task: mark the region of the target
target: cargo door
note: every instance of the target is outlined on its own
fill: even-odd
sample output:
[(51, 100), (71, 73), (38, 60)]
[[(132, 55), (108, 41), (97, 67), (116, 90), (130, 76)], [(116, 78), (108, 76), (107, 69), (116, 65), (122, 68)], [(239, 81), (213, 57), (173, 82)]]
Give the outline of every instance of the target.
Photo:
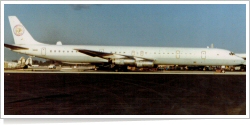
[(46, 55), (46, 48), (42, 48), (41, 51), (41, 55), (44, 56)]

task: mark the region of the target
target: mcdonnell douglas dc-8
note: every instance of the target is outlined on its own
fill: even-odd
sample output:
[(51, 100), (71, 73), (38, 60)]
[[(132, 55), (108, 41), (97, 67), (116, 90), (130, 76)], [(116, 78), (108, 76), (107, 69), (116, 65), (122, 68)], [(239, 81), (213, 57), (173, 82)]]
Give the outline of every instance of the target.
[(63, 63), (78, 64), (87, 63), (96, 65), (98, 68), (98, 65), (107, 66), (116, 70), (121, 69), (127, 69), (127, 66), (138, 67), (156, 67), (159, 65), (185, 65), (206, 66), (241, 65), (245, 65), (245, 61), (240, 57), (236, 55), (232, 52), (228, 50), (215, 48), (192, 48), (170, 47), (143, 47), (121, 46), (105, 46), (83, 45), (66, 45), (58, 44), (54, 45), (42, 43), (35, 40), (24, 26), (19, 20), (16, 16), (9, 16), (9, 20), (15, 44), (4, 44), (4, 46), (15, 52), (25, 54), (33, 57), (33, 56), (62, 62)]

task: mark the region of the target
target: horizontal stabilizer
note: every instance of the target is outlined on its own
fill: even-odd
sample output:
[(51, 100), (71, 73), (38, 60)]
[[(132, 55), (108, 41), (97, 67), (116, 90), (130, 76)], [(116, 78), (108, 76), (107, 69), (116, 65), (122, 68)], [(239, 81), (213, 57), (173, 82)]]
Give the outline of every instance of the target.
[(12, 50), (28, 50), (29, 48), (22, 47), (13, 45), (5, 44), (4, 45), (4, 46), (11, 49)]

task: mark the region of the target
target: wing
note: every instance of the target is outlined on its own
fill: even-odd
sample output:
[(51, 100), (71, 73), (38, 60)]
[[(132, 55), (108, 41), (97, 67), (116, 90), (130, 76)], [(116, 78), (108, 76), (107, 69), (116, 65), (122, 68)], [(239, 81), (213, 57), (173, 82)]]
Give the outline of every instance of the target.
[(154, 61), (154, 60), (141, 57), (131, 56), (119, 54), (112, 53), (102, 52), (95, 51), (91, 50), (83, 49), (76, 49), (74, 50), (78, 50), (77, 51), (90, 56), (94, 57), (98, 57), (109, 60), (112, 59), (128, 59), (139, 60), (150, 61)]

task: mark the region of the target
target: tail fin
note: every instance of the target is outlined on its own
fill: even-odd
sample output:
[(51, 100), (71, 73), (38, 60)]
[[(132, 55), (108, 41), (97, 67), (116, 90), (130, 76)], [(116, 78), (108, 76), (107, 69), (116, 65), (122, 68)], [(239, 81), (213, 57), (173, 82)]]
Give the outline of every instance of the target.
[(32, 66), (32, 58), (31, 57), (27, 58), (27, 59), (25, 63), (25, 65)]
[(18, 61), (18, 65), (22, 67), (25, 66), (25, 61), (26, 61), (24, 57), (21, 57)]
[(27, 66), (32, 66), (32, 59), (30, 56), (26, 61), (24, 57), (21, 57), (18, 62), (18, 66), (24, 68), (25, 69), (29, 67)]
[(33, 39), (33, 38), (28, 31), (22, 24), (16, 16), (9, 16), (9, 20), (12, 31), (12, 34), (14, 38), (15, 44), (43, 44), (41, 43), (40, 43)]

